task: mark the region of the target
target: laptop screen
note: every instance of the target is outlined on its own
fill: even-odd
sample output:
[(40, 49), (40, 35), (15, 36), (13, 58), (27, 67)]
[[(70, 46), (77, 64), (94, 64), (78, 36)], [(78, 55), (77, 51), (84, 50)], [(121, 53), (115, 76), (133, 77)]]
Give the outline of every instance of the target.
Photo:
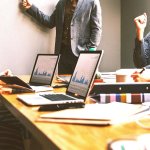
[(80, 97), (86, 97), (89, 91), (91, 84), (93, 81), (94, 80), (96, 71), (101, 59), (103, 53), (102, 49), (101, 51), (87, 52), (81, 52), (79, 56), (78, 61), (75, 68), (74, 72), (70, 80), (69, 87), (68, 85), (67, 93), (76, 96), (74, 95), (78, 95)]
[(50, 85), (53, 79), (53, 78), (57, 64), (57, 63), (59, 59), (59, 55), (55, 54), (38, 54), (36, 58), (34, 66), (32, 72), (29, 84), (38, 85)]

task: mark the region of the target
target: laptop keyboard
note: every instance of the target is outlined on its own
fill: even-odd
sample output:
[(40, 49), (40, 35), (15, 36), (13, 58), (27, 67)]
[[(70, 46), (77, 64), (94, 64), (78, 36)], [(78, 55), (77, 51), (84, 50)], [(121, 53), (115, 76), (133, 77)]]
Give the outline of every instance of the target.
[(75, 98), (67, 96), (68, 95), (60, 94), (47, 94), (43, 95), (43, 94), (39, 96), (41, 96), (48, 99), (52, 101), (60, 101), (63, 100), (61, 101), (66, 100), (75, 100)]

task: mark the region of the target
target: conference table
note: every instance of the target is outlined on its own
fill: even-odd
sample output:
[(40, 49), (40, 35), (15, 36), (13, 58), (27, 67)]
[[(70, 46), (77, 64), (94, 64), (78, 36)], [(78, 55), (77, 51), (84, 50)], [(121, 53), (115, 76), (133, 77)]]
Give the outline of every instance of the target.
[[(107, 149), (107, 145), (110, 141), (121, 138), (130, 138), (146, 133), (150, 133), (150, 130), (144, 129), (139, 126), (136, 122), (132, 122), (114, 125), (110, 126), (88, 125), (80, 125), (59, 123), (43, 122), (37, 121), (37, 120), (41, 114), (48, 113), (46, 112), (39, 112), (38, 110), (39, 106), (28, 106), (23, 103), (17, 99), (17, 94), (3, 94), (2, 97), (3, 97), (3, 101), (6, 106), (15, 117), (19, 119), (21, 123), (25, 126), (38, 141), (42, 146), (42, 150), (58, 150), (56, 149), (69, 150), (75, 149), (84, 150), (92, 150), (90, 149), (97, 150), (105, 150)], [(53, 90), (55, 91), (53, 92), (65, 92), (66, 88), (57, 88)], [(86, 101), (88, 103), (92, 103), (88, 97)], [(27, 80), (28, 79), (24, 76), (23, 78)]]

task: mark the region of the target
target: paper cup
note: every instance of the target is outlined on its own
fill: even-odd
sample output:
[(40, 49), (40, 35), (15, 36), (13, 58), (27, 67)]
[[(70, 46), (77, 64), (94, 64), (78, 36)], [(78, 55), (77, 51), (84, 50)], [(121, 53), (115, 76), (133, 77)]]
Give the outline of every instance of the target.
[(131, 76), (134, 71), (132, 69), (132, 71), (128, 69), (122, 69), (117, 71), (116, 72), (116, 82), (134, 82)]

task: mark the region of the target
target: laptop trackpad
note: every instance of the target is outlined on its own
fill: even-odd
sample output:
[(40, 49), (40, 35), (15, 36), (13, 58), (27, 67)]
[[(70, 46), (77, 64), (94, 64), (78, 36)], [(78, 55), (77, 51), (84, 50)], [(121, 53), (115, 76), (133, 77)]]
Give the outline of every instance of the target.
[(39, 96), (39, 94), (35, 94), (31, 95), (32, 94), (28, 94), (24, 95), (17, 95), (17, 98), (23, 102), (24, 103), (31, 106), (43, 105), (47, 104), (51, 104), (51, 101), (43, 97)]

